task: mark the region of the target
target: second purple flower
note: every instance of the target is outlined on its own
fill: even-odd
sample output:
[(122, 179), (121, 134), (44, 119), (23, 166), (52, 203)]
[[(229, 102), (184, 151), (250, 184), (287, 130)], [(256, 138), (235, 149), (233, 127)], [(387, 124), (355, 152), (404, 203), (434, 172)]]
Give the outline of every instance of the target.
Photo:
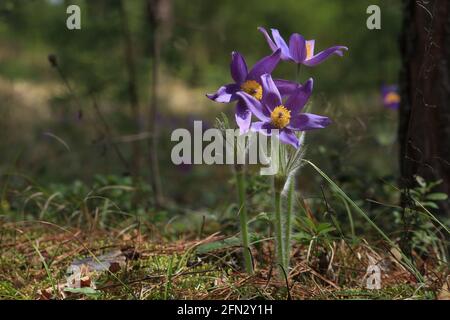
[(301, 112), (306, 104), (312, 92), (313, 84), (313, 79), (310, 78), (303, 86), (300, 86), (290, 94), (284, 103), (280, 92), (272, 78), (268, 73), (261, 76), (262, 89), (263, 91), (262, 99), (257, 99), (253, 96), (245, 92), (238, 92), (237, 94), (243, 100), (254, 115), (261, 121), (253, 123), (252, 130), (261, 132), (268, 135), (272, 135), (272, 130), (277, 129), (279, 133), (279, 138), (281, 142), (291, 145), (298, 149), (299, 145), (299, 140), (295, 132), (324, 128), (331, 123), (330, 119), (323, 116)]

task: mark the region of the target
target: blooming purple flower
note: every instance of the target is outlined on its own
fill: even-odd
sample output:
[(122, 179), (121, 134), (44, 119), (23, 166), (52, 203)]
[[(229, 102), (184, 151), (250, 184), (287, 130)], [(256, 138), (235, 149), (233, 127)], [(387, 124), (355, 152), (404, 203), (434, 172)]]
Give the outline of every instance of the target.
[[(263, 96), (263, 90), (260, 79), (262, 74), (270, 74), (276, 67), (280, 60), (281, 50), (274, 50), (273, 54), (265, 57), (258, 61), (249, 72), (244, 58), (239, 52), (233, 52), (230, 67), (231, 75), (234, 82), (220, 87), (215, 93), (207, 94), (207, 97), (214, 101), (222, 103), (228, 103), (237, 100), (235, 117), (241, 133), (247, 132), (250, 127), (251, 121), (251, 112), (245, 103), (237, 95), (238, 92), (245, 92), (260, 101)], [(279, 88), (283, 95), (288, 94), (295, 90), (299, 85), (293, 82), (285, 80), (275, 80)]]
[(398, 109), (400, 105), (400, 99), (399, 90), (397, 85), (383, 85), (381, 89), (383, 103), (385, 107), (392, 109)]
[(289, 41), (289, 46), (284, 40), (277, 29), (271, 29), (272, 39), (269, 35), (265, 28), (259, 26), (258, 30), (262, 32), (272, 51), (276, 51), (281, 49), (281, 60), (290, 60), (298, 64), (303, 64), (307, 66), (314, 66), (319, 64), (333, 54), (343, 56), (343, 51), (349, 49), (344, 46), (334, 46), (327, 49), (316, 54), (314, 52), (315, 40), (305, 40), (304, 37), (297, 33), (291, 34)]
[(238, 92), (237, 94), (245, 103), (251, 111), (261, 121), (252, 123), (251, 130), (258, 131), (271, 136), (273, 129), (279, 129), (279, 140), (286, 144), (290, 144), (296, 148), (299, 148), (299, 140), (294, 131), (303, 131), (324, 128), (331, 123), (329, 118), (322, 116), (301, 112), (308, 100), (312, 92), (313, 84), (313, 79), (310, 78), (303, 86), (299, 86), (283, 103), (281, 95), (275, 83), (269, 74), (265, 74), (261, 76), (261, 81), (263, 89), (263, 95), (261, 101), (245, 92)]

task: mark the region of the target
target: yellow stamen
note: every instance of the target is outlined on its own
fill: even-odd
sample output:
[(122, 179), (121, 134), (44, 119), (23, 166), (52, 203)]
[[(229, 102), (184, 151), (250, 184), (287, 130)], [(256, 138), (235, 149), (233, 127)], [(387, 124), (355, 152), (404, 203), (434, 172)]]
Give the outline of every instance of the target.
[(271, 117), (272, 123), (276, 128), (281, 129), (287, 126), (290, 122), (291, 115), (291, 111), (286, 108), (286, 107), (282, 105), (278, 105), (280, 106), (275, 107), (273, 111), (271, 113)]
[(387, 104), (398, 103), (400, 102), (400, 98), (399, 94), (398, 94), (394, 92), (389, 92), (385, 97), (385, 103)]
[(312, 43), (310, 42), (306, 42), (306, 59), (310, 59), (313, 55), (313, 50)]
[(263, 99), (262, 98), (263, 91), (262, 87), (257, 81), (253, 80), (247, 80), (249, 81), (245, 81), (241, 86), (241, 89), (248, 94), (259, 100)]

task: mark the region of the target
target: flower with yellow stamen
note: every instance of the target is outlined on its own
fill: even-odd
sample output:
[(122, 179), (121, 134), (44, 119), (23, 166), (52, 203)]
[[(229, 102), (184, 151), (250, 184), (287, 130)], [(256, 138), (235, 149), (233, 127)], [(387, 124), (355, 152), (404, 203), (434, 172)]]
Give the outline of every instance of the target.
[(330, 119), (319, 115), (302, 112), (312, 92), (313, 86), (313, 78), (308, 79), (303, 85), (296, 86), (297, 88), (283, 100), (280, 92), (270, 74), (265, 74), (261, 76), (261, 85), (265, 94), (261, 101), (243, 91), (237, 93), (237, 95), (247, 106), (255, 117), (261, 120), (252, 123), (251, 127), (252, 131), (261, 133), (267, 135), (274, 135), (278, 136), (280, 142), (291, 145), (297, 149), (300, 147), (300, 141), (296, 133), (298, 131), (304, 131), (324, 128), (331, 123)]
[[(233, 52), (230, 67), (230, 71), (233, 82), (223, 85), (215, 92), (205, 95), (210, 99), (216, 102), (223, 103), (228, 103), (236, 101), (236, 109), (235, 116), (236, 122), (239, 127), (241, 134), (246, 132), (250, 129), (252, 113), (247, 106), (237, 94), (239, 92), (247, 94), (259, 101), (263, 101), (263, 88), (260, 79), (263, 74), (272, 72), (275, 68), (280, 60), (281, 50), (275, 50), (272, 54), (261, 59), (248, 71), (246, 62), (243, 56), (237, 52)], [(290, 92), (296, 88), (298, 84), (283, 80), (284, 92)]]
[(248, 80), (241, 84), (241, 89), (245, 92), (259, 100), (261, 100), (263, 92), (262, 87), (257, 81), (253, 80)]
[(286, 107), (282, 105), (278, 105), (280, 106), (275, 107), (273, 111), (271, 113), (271, 121), (274, 127), (281, 129), (285, 128), (290, 122), (291, 115), (291, 111), (286, 108)]
[(348, 50), (347, 47), (339, 45), (330, 47), (315, 54), (314, 52), (315, 40), (307, 40), (301, 35), (297, 33), (293, 33), (289, 38), (289, 42), (287, 43), (280, 34), (279, 30), (275, 29), (271, 29), (271, 37), (265, 28), (259, 27), (258, 29), (263, 35), (272, 51), (275, 51), (281, 49), (281, 60), (292, 61), (297, 64), (301, 64), (309, 66), (315, 66), (321, 63), (333, 55), (343, 56), (344, 52)]

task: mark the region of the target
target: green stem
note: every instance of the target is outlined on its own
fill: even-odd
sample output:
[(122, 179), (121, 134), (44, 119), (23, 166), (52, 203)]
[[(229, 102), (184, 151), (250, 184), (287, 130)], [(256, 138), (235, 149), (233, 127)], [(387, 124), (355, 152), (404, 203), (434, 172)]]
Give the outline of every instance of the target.
[(297, 82), (300, 82), (300, 74), (301, 64), (297, 64), (296, 73), (296, 77), (295, 77)]
[(245, 184), (245, 180), (243, 167), (237, 167), (235, 171), (239, 202), (239, 213), (240, 221), (241, 237), (243, 252), (245, 267), (247, 273), (252, 274), (253, 270), (252, 259), (250, 251), (248, 229), (248, 221), (246, 204), (245, 197), (246, 191)]
[[(277, 261), (278, 265), (286, 271), (285, 259), (285, 255), (283, 239), (282, 213), (281, 215), (282, 207), (281, 197), (282, 187), (282, 181), (278, 178), (274, 178), (274, 186), (275, 208), (275, 237), (276, 241)], [(279, 276), (283, 278), (283, 272), (281, 269)]]
[[(284, 246), (285, 261), (285, 265), (288, 269), (289, 268), (291, 248), (292, 221), (293, 202), (293, 198), (295, 190), (294, 176), (293, 178), (292, 176), (292, 181), (290, 181), (289, 186), (287, 199), (287, 203), (285, 231)], [(288, 272), (288, 270), (285, 271)]]
[(355, 230), (354, 223), (351, 210), (349, 205), (347, 201), (343, 198), (341, 197), (342, 200), (346, 209), (346, 210), (348, 217), (350, 225), (350, 228), (353, 241), (355, 238), (356, 240), (356, 235)]

